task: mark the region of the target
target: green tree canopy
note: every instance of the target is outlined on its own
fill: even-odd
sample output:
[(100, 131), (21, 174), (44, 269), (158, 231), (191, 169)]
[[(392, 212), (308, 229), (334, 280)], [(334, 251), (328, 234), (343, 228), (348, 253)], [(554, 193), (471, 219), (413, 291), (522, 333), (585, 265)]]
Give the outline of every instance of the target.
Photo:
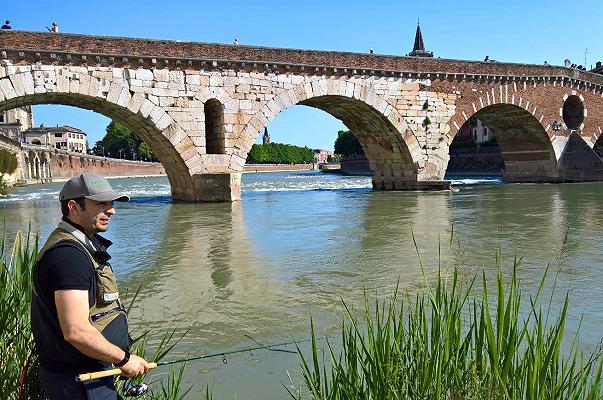
[(314, 162), (314, 152), (310, 149), (306, 147), (301, 147), (292, 145), (277, 143), (271, 143), (269, 144), (254, 144), (248, 154), (247, 161), (249, 163), (266, 163), (289, 164), (310, 163)]
[(113, 121), (106, 127), (106, 134), (101, 140), (96, 142), (92, 150), (94, 154), (108, 157), (130, 159), (136, 159), (140, 160), (144, 159), (156, 161), (156, 157), (148, 145), (144, 142), (130, 130), (126, 127), (118, 122)]
[(335, 154), (346, 155), (344, 156), (357, 155), (363, 155), (364, 152), (362, 147), (356, 138), (349, 130), (345, 131), (341, 130), (342, 131), (338, 131), (338, 136), (336, 140), (335, 139), (334, 150)]

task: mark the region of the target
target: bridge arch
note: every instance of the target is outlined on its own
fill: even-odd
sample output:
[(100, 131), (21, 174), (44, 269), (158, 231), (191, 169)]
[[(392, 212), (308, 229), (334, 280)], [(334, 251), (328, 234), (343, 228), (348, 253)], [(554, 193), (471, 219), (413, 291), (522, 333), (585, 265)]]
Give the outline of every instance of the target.
[[(132, 91), (126, 81), (96, 77), (94, 72), (90, 74), (86, 68), (78, 68), (83, 72), (75, 72), (67, 67), (59, 67), (45, 66), (44, 70), (27, 70), (23, 72), (18, 68), (0, 80), (3, 96), (0, 100), (0, 111), (31, 105), (44, 104), (57, 104), (71, 106), (95, 111), (123, 124), (131, 130), (151, 147), (164, 167), (170, 183), (173, 199), (196, 200), (196, 195), (193, 183), (193, 174), (203, 172), (203, 163), (194, 144), (179, 124), (164, 108), (154, 103), (142, 94)], [(34, 164), (33, 172), (37, 170)]]
[(416, 185), (419, 169), (424, 166), (425, 158), (415, 135), (397, 109), (376, 92), (370, 85), (358, 80), (335, 80), (324, 77), (299, 84), (278, 94), (256, 113), (244, 127), (238, 143), (235, 147), (237, 158), (234, 162), (240, 164), (232, 166), (242, 168), (248, 153), (260, 132), (281, 112), (293, 105), (304, 105), (320, 109), (341, 120), (357, 138), (364, 150), (373, 172), (373, 188), (378, 189), (407, 189)]
[[(538, 114), (539, 106), (536, 102), (519, 94), (508, 95), (504, 87), (500, 85), (479, 96), (469, 99), (460, 99), (457, 105), (457, 109), (449, 124), (451, 131), (456, 133), (467, 119), (473, 116), (482, 121), (492, 132), (499, 146), (505, 166), (503, 176), (504, 182), (554, 182), (559, 180), (558, 160), (565, 144), (564, 138), (559, 139), (551, 128), (542, 124), (546, 116)], [(449, 146), (455, 135), (448, 135), (446, 139)]]

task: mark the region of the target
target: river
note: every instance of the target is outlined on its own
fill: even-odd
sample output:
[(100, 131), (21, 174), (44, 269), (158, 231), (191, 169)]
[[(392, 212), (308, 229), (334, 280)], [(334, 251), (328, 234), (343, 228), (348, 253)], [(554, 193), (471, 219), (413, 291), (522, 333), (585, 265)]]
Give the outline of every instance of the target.
[[(534, 294), (547, 262), (552, 260), (567, 231), (572, 250), (559, 276), (557, 295), (553, 297), (553, 310), (558, 310), (567, 290), (572, 291), (568, 333), (573, 333), (583, 317), (580, 344), (591, 351), (603, 333), (603, 183), (557, 184), (498, 184), (498, 180), (455, 179), (452, 191), (434, 192), (372, 192), (369, 177), (349, 177), (311, 172), (244, 174), (242, 201), (229, 204), (184, 204), (171, 202), (169, 184), (165, 178), (112, 179), (112, 185), (133, 197), (129, 203), (119, 205), (107, 236), (116, 243), (110, 250), (122, 291), (132, 292), (142, 284), (141, 294), (131, 313), (132, 324), (138, 334), (149, 329), (151, 345), (172, 328), (178, 333), (189, 332), (169, 357), (223, 351), (256, 345), (248, 336), (263, 344), (307, 338), (311, 315), (320, 334), (337, 334), (344, 315), (341, 299), (358, 311), (365, 288), (370, 296), (387, 297), (399, 282), (401, 290), (412, 293), (424, 286), (412, 235), (416, 238), (428, 281), (435, 279), (439, 242), (446, 256), (452, 226), (468, 260), (461, 272), (467, 279), (485, 269), (490, 277), (497, 271), (494, 261), (497, 249), (503, 254), (505, 274), (509, 274), (514, 254), (525, 257), (519, 271), (525, 291)], [(185, 386), (194, 385), (190, 398), (198, 398), (205, 384), (211, 386), (217, 399), (264, 399), (289, 398), (282, 385), (299, 384), (298, 357), (282, 352), (258, 351), (229, 356), (227, 365), (219, 358), (188, 363), (185, 375)], [(6, 224), (9, 237), (29, 224), (44, 240), (60, 218), (57, 196), (62, 183), (15, 188), (7, 198), (0, 199), (0, 213)], [(162, 367), (160, 375), (170, 370)]]

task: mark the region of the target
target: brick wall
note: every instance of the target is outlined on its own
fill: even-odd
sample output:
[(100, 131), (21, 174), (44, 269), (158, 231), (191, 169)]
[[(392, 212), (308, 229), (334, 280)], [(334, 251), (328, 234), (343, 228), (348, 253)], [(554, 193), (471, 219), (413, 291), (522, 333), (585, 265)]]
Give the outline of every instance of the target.
[(113, 159), (87, 155), (75, 155), (59, 152), (52, 154), (50, 164), (53, 179), (66, 179), (83, 172), (92, 172), (111, 177), (127, 176), (161, 175), (166, 173), (163, 167), (160, 163), (152, 163)]

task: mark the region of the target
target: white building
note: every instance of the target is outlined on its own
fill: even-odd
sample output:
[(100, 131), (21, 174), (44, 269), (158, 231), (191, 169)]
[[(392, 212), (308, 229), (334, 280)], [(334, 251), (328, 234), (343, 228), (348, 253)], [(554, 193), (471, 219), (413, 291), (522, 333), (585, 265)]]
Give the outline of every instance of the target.
[(72, 152), (83, 153), (87, 153), (88, 149), (87, 134), (79, 129), (68, 126), (46, 127), (42, 124), (40, 127), (29, 129), (26, 131), (22, 132), (23, 142), (28, 144), (48, 146)]

